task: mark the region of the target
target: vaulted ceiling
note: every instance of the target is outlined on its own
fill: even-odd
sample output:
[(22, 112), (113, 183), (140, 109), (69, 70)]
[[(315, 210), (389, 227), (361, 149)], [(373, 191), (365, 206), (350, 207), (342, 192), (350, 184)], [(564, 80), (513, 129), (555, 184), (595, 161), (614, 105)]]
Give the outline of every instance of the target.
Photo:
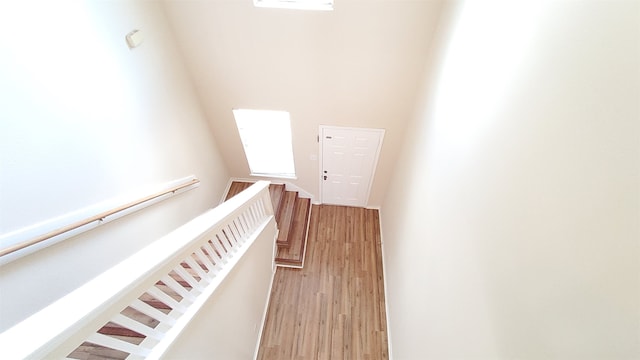
[(235, 177), (248, 177), (249, 173), (231, 110), (237, 108), (285, 110), (291, 113), (298, 186), (317, 195), (319, 163), (313, 158), (319, 154), (316, 139), (319, 125), (380, 128), (387, 130), (370, 201), (372, 207), (380, 204), (401, 144), (407, 120), (412, 116), (430, 45), (441, 7), (441, 1), (413, 0), (335, 0), (335, 11), (325, 12), (254, 8), (251, 0), (213, 0), (191, 1), (166, 0), (166, 11), (210, 124), (231, 175)]

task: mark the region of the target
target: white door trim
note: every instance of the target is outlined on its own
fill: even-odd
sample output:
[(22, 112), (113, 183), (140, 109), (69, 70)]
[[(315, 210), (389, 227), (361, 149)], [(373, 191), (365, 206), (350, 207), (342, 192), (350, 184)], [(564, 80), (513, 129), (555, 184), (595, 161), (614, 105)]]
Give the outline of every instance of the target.
[(323, 130), (326, 129), (354, 130), (359, 131), (363, 130), (376, 132), (380, 134), (380, 140), (374, 156), (374, 162), (371, 176), (367, 187), (365, 204), (362, 206), (365, 207), (368, 205), (368, 201), (375, 176), (383, 142), (386, 129), (371, 128), (349, 127), (321, 125), (319, 127), (318, 139), (319, 145), (319, 172), (318, 170), (319, 178), (319, 202), (324, 204), (323, 183), (324, 183), (323, 176)]

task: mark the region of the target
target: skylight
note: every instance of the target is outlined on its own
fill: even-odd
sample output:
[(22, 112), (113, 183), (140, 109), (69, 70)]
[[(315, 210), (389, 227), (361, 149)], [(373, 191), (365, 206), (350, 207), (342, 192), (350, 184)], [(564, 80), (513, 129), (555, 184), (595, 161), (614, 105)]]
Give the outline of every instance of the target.
[(329, 11), (333, 10), (333, 0), (254, 0), (254, 6), (258, 7), (271, 8), (293, 9), (304, 10), (308, 10)]
[(295, 178), (295, 173), (290, 120), (290, 114), (285, 111), (235, 109), (233, 112), (252, 176), (263, 176), (283, 178)]

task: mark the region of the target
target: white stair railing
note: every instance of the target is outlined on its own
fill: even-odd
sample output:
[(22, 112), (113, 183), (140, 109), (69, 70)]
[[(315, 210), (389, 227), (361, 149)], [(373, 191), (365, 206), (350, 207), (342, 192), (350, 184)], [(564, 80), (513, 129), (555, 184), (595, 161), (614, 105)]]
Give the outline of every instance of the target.
[[(246, 190), (153, 243), (83, 286), (1, 334), (0, 339), (0, 353), (4, 359), (81, 358), (83, 353), (97, 348), (113, 357), (132, 359), (155, 359), (160, 358), (200, 309), (259, 235), (265, 231), (277, 234), (267, 181), (260, 181)], [(118, 330), (126, 336), (105, 336), (105, 325)]]

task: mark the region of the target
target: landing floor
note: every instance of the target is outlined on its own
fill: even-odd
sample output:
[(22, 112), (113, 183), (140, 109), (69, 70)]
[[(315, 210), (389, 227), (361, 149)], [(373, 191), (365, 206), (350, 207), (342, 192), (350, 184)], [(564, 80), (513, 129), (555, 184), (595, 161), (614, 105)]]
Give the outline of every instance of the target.
[(268, 311), (258, 356), (259, 360), (276, 359), (388, 359), (387, 330), (380, 240), (379, 215), (377, 210), (327, 205), (313, 205), (312, 209), (304, 269), (278, 268), (276, 272)]

